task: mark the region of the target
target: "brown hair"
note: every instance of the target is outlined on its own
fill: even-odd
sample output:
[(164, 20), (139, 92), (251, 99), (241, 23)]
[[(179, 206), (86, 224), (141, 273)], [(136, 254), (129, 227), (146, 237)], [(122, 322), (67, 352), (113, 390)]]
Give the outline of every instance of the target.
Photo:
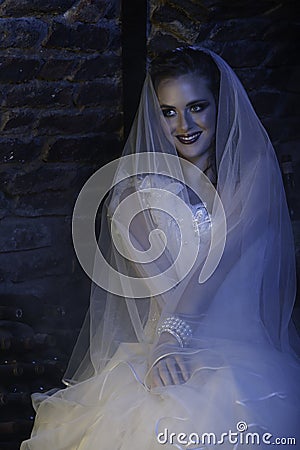
[(196, 49), (192, 47), (181, 47), (174, 50), (170, 50), (159, 54), (154, 58), (150, 64), (150, 73), (155, 89), (156, 89), (160, 81), (165, 78), (176, 77), (191, 73), (204, 77), (207, 81), (210, 89), (214, 96), (217, 105), (218, 102), (220, 77), (219, 69), (209, 54), (199, 49)]

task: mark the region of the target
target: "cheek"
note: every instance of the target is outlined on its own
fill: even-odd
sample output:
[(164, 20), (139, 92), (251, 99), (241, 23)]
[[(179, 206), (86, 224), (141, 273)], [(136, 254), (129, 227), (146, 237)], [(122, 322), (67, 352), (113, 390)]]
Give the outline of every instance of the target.
[(206, 130), (215, 131), (216, 125), (216, 116), (215, 111), (211, 110), (212, 111), (208, 111), (205, 115), (202, 116), (202, 124), (208, 129)]
[(173, 134), (176, 130), (177, 126), (177, 122), (176, 119), (167, 119), (166, 122), (167, 122), (167, 126), (171, 134)]
[(176, 133), (176, 126), (174, 125), (174, 121), (173, 121), (169, 119), (167, 121), (167, 119), (163, 117), (162, 120), (162, 127), (164, 131), (164, 133), (170, 142), (171, 141), (176, 147), (176, 141), (175, 137)]

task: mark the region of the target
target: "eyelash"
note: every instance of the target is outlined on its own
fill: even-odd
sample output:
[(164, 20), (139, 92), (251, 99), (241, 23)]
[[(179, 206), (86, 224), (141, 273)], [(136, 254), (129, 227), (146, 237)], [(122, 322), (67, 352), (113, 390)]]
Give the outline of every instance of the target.
[[(197, 104), (190, 106), (189, 111), (190, 109), (191, 113), (195, 113), (202, 112), (205, 108), (207, 105), (207, 103), (203, 104)], [(175, 114), (176, 116), (176, 111), (173, 109), (162, 109), (162, 110), (164, 117), (170, 118), (174, 117)], [(198, 110), (193, 110), (194, 108)]]
[[(162, 109), (162, 110), (164, 117), (165, 117), (169, 118), (174, 116), (176, 113), (176, 111), (171, 109)], [(170, 114), (170, 113), (174, 113), (175, 114)]]
[[(195, 104), (196, 105), (192, 105), (190, 108), (191, 112), (195, 112), (194, 113), (200, 112), (205, 108), (206, 104)], [(193, 108), (197, 108), (199, 110), (195, 111), (192, 111)]]

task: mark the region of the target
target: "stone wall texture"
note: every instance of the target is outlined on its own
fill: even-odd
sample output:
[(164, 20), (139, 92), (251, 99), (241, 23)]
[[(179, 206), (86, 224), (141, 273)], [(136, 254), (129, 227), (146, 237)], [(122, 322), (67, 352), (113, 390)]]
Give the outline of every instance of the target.
[(120, 2), (105, 0), (0, 0), (0, 184), (0, 294), (28, 294), (49, 302), (60, 303), (73, 309), (74, 301), (88, 300), (88, 295), (80, 295), (79, 288), (88, 293), (88, 281), (79, 266), (72, 246), (71, 233), (71, 216), (75, 200), (86, 179), (100, 166), (119, 155), (122, 132), (121, 34), (120, 19)]

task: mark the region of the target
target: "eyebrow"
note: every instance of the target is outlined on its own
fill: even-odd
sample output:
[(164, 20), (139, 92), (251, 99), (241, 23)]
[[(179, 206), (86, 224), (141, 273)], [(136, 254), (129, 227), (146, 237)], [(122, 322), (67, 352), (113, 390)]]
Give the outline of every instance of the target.
[[(205, 103), (209, 101), (206, 99), (200, 99), (198, 100), (194, 100), (188, 103), (187, 104), (186, 106), (188, 107), (198, 103)], [(169, 105), (165, 104), (160, 105), (161, 108), (165, 108), (176, 109), (176, 107), (174, 106)]]

